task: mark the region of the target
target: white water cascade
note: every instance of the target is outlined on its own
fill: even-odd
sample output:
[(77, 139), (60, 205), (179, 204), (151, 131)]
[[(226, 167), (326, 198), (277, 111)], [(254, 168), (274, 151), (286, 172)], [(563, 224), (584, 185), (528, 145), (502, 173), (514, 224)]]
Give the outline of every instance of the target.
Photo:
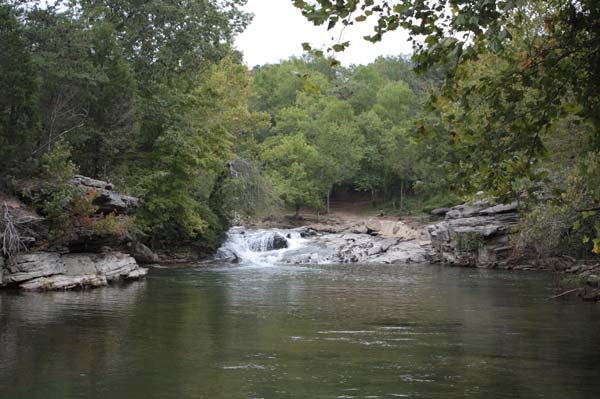
[(309, 240), (302, 237), (302, 233), (296, 230), (268, 229), (270, 230), (256, 229), (248, 229), (241, 227), (233, 227), (227, 234), (227, 239), (218, 251), (215, 257), (217, 260), (234, 261), (246, 265), (271, 266), (280, 263), (289, 263), (285, 261), (286, 255), (296, 253), (306, 248)]

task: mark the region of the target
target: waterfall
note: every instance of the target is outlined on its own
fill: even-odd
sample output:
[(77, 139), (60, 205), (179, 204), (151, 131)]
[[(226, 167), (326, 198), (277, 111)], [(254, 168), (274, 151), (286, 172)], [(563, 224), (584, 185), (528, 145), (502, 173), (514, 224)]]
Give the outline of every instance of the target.
[(273, 265), (279, 262), (287, 252), (296, 250), (305, 245), (306, 240), (302, 238), (300, 232), (292, 230), (280, 230), (248, 229), (241, 227), (233, 227), (227, 234), (227, 239), (218, 251), (215, 257), (218, 260), (236, 261), (243, 264), (266, 265)]

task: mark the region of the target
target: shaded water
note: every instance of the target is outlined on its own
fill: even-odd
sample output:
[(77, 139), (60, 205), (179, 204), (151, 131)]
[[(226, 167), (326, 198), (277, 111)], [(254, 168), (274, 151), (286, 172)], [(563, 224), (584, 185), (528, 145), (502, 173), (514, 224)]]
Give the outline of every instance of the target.
[(202, 269), (152, 270), (147, 280), (118, 288), (41, 294), (0, 293), (0, 398), (145, 398), (561, 398), (600, 398), (600, 305), (545, 300), (552, 295), (552, 276), (424, 266), (339, 266), (283, 267), (217, 266)]

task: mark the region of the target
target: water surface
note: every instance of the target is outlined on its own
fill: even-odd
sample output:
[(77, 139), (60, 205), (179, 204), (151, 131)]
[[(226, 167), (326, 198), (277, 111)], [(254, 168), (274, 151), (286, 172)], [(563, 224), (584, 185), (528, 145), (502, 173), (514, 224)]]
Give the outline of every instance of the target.
[(124, 286), (80, 292), (34, 293), (0, 292), (0, 397), (4, 399), (51, 398), (233, 398), (600, 398), (600, 305), (547, 300), (553, 293), (553, 277), (548, 275), (446, 268), (435, 266), (278, 266), (268, 267), (216, 266), (207, 268), (153, 269), (147, 280)]

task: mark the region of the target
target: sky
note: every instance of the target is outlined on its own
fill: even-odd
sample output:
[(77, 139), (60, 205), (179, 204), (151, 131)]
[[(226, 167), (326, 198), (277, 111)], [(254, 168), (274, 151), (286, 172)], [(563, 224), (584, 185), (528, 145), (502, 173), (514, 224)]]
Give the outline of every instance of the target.
[(368, 21), (352, 26), (347, 27), (340, 38), (341, 29), (327, 31), (325, 26), (316, 27), (302, 16), (300, 10), (294, 7), (291, 0), (249, 0), (244, 10), (254, 14), (254, 20), (247, 30), (236, 38), (236, 47), (243, 52), (246, 64), (250, 67), (267, 63), (275, 63), (293, 56), (300, 56), (303, 52), (301, 44), (308, 41), (313, 48), (325, 50), (333, 44), (350, 40), (351, 46), (342, 53), (338, 53), (336, 57), (343, 65), (348, 66), (352, 64), (368, 64), (381, 55), (407, 55), (412, 53), (411, 44), (407, 41), (408, 35), (404, 32), (398, 31), (385, 34), (382, 42), (374, 44), (366, 41), (362, 37), (372, 33), (372, 28)]

